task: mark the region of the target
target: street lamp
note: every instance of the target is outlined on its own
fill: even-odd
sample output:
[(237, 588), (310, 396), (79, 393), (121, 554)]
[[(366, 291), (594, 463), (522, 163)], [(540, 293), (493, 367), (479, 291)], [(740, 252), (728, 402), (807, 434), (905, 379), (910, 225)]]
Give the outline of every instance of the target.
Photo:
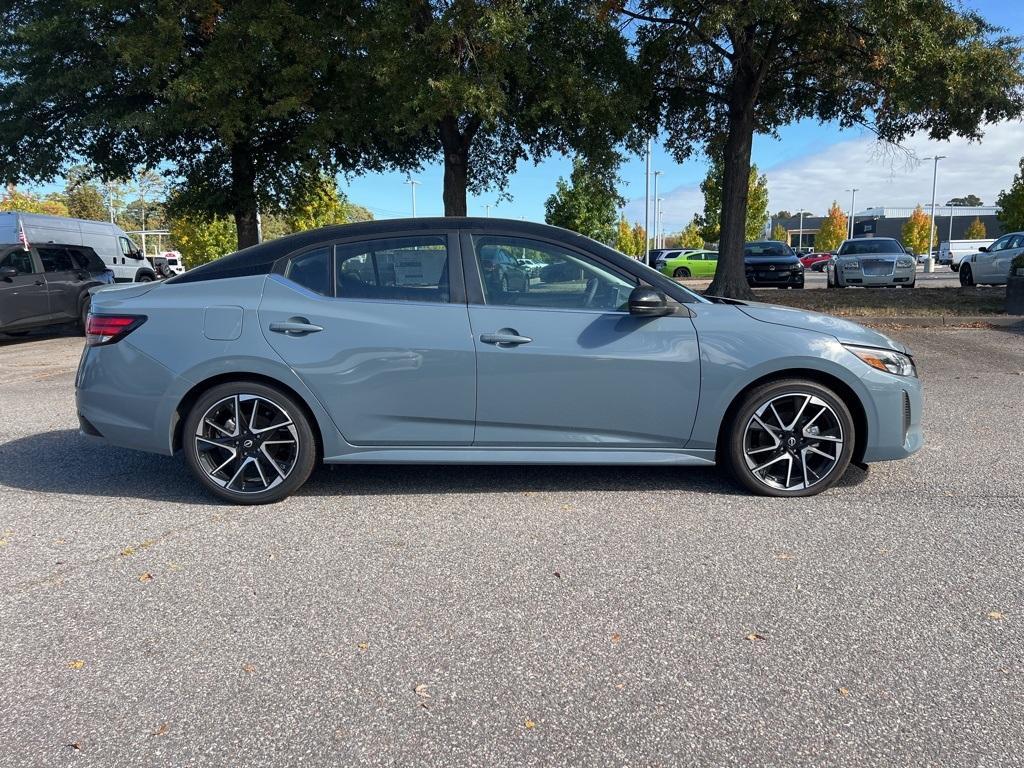
[(935, 201), (937, 177), (937, 169), (938, 161), (947, 157), (945, 156), (924, 157), (923, 160), (933, 160), (933, 180), (931, 200), (931, 217), (929, 229), (929, 238), (928, 257), (925, 263), (925, 272), (930, 273), (934, 270), (933, 244), (935, 235)]
[(663, 231), (664, 227), (663, 222), (663, 206), (664, 198), (659, 196), (656, 200), (656, 215), (655, 236), (656, 248), (664, 248), (664, 235)]
[(412, 216), (414, 219), (417, 215), (416, 210), (416, 186), (422, 183), (411, 178), (411, 175), (404, 183), (409, 185), (411, 190), (412, 212)]
[(845, 191), (851, 192), (851, 200), (850, 213), (848, 225), (848, 239), (853, 239), (854, 232), (855, 210), (855, 202), (856, 194), (859, 190), (857, 187), (844, 190)]
[(650, 260), (650, 242), (649, 238), (650, 224), (650, 198), (652, 147), (652, 141), (649, 137), (646, 147), (645, 199), (645, 215), (644, 224), (645, 240), (643, 260), (645, 264), (649, 264)]
[(658, 183), (658, 179), (664, 173), (661, 171), (655, 171), (653, 175), (654, 177), (654, 187), (653, 191), (655, 204), (653, 242), (655, 248), (659, 247), (658, 242), (659, 212)]
[(798, 253), (802, 253), (802, 248), (803, 226), (804, 215), (808, 213), (806, 210), (802, 209), (798, 211), (799, 217), (798, 251)]

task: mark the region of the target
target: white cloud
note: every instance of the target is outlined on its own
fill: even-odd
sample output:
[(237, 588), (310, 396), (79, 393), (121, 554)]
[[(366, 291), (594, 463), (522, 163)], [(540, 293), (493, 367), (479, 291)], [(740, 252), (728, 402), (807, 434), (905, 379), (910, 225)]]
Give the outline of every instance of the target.
[[(1024, 150), (1024, 122), (1007, 122), (990, 126), (979, 143), (957, 138), (944, 142), (935, 142), (920, 134), (907, 139), (904, 146), (911, 154), (889, 148), (867, 137), (839, 142), (816, 153), (768, 167), (764, 171), (768, 178), (771, 211), (786, 209), (794, 212), (802, 207), (817, 214), (823, 214), (834, 199), (845, 209), (849, 207), (850, 193), (843, 190), (857, 186), (857, 210), (869, 207), (928, 205), (931, 199), (932, 163), (920, 159), (937, 154), (947, 156), (939, 163), (936, 199), (938, 205), (953, 197), (976, 194), (987, 204), (994, 204), (997, 194), (1010, 185)], [(686, 185), (663, 194), (666, 230), (675, 231), (704, 206), (698, 185)], [(633, 220), (643, 220), (643, 198), (627, 202), (626, 213)]]

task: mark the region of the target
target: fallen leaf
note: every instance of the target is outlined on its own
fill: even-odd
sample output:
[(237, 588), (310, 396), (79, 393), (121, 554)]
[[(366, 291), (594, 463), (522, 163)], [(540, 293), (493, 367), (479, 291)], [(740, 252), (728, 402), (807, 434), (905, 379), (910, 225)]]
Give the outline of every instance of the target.
[(68, 667), (75, 670), (81, 670), (85, 665), (85, 660), (73, 660), (68, 663)]
[(610, 639), (612, 643), (616, 643), (620, 642), (622, 636), (618, 633), (613, 633), (610, 638)]
[(414, 691), (417, 695), (423, 698), (430, 698), (430, 694), (428, 692), (428, 684), (420, 684), (414, 687)]
[(996, 621), (1004, 619), (1004, 614), (999, 611), (992, 611), (987, 614), (988, 619)]
[(152, 581), (154, 577), (151, 572), (145, 572), (139, 576), (139, 582), (147, 582)]
[(849, 689), (846, 687), (838, 687), (838, 692), (841, 696), (845, 697), (849, 695)]
[(9, 545), (9, 540), (6, 538), (0, 538), (0, 547), (5, 547)]
[(168, 733), (169, 729), (169, 725), (166, 723), (162, 723), (164, 724), (160, 724), (152, 734), (154, 736), (162, 736)]
[(79, 742), (72, 742), (72, 743), (65, 745), (76, 751), (80, 751), (81, 747)]
[(527, 729), (534, 729), (536, 725), (535, 722), (528, 718), (524, 719), (524, 727)]
[(243, 671), (250, 675), (254, 673), (256, 670), (255, 666), (248, 663), (242, 666)]
[(120, 556), (127, 557), (135, 554), (137, 550), (131, 546), (127, 546), (120, 551)]
[(745, 639), (751, 642), (766, 641), (767, 637), (757, 633), (751, 633), (747, 635), (746, 634)]
[(624, 683), (619, 683), (615, 685), (616, 690), (617, 689), (620, 690), (624, 689)]
[(776, 559), (783, 560), (789, 560), (793, 559), (793, 555), (784, 552), (776, 555)]
[(168, 566), (170, 570), (175, 571), (181, 571), (183, 567), (179, 564), (175, 562), (171, 562)]
[(553, 574), (556, 578), (561, 578), (561, 575), (559, 571), (554, 571)]
[(572, 509), (571, 505), (566, 504), (561, 507), (563, 511), (568, 511)]
[(366, 642), (360, 642), (356, 645), (360, 651), (364, 651), (368, 649), (368, 643)]

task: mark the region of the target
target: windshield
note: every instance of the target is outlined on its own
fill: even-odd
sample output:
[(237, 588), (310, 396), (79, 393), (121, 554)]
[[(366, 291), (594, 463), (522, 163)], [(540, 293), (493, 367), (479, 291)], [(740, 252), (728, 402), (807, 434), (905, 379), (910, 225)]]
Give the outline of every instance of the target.
[(840, 248), (839, 255), (889, 254), (905, 252), (897, 240), (885, 238), (868, 238), (857, 240), (845, 241)]
[(754, 242), (745, 244), (744, 253), (744, 257), (775, 257), (794, 256), (795, 254), (792, 248), (781, 242)]

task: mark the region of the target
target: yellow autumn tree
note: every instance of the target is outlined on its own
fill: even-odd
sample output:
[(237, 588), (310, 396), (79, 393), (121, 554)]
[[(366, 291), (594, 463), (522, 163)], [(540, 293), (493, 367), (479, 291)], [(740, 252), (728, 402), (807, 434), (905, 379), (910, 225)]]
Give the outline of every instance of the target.
[(931, 217), (926, 214), (922, 207), (918, 205), (902, 228), (902, 244), (914, 254), (926, 254), (929, 247), (929, 238), (931, 233), (933, 242), (937, 243), (937, 232), (932, 223)]
[(966, 230), (965, 235), (965, 239), (987, 239), (987, 230), (985, 224), (981, 221), (980, 217), (975, 217)]
[(848, 229), (848, 218), (838, 203), (834, 201), (820, 227), (815, 239), (816, 250), (834, 252), (846, 238)]
[(9, 188), (0, 200), (0, 212), (16, 212), (45, 214), (59, 216), (68, 216), (68, 207), (59, 200), (43, 198), (29, 193), (25, 193), (13, 188)]

